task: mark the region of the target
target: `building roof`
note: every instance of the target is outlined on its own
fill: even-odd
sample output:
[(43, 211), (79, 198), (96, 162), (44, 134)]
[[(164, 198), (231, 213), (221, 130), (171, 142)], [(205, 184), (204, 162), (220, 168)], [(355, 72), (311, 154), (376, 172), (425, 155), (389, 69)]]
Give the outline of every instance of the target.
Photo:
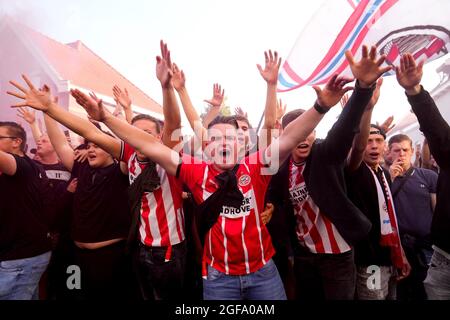
[(145, 109), (155, 113), (162, 114), (162, 107), (144, 92), (128, 80), (120, 73), (95, 53), (79, 40), (68, 44), (64, 44), (50, 38), (24, 25), (17, 22), (10, 18), (7, 18), (7, 22), (16, 31), (27, 38), (37, 49), (53, 70), (57, 73), (59, 80), (68, 81), (70, 85), (87, 89), (106, 96), (112, 96), (112, 87), (117, 84), (121, 88), (127, 88), (134, 105)]

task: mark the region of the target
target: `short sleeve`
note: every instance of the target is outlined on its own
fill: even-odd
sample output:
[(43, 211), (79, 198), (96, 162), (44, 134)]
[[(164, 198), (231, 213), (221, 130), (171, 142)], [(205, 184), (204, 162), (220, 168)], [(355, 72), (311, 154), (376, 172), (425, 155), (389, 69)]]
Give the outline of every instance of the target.
[(16, 164), (16, 171), (14, 175), (15, 177), (20, 178), (25, 177), (25, 178), (29, 176), (30, 173), (32, 173), (32, 169), (30, 165), (26, 159), (24, 158), (26, 157), (21, 157), (17, 155), (13, 154), (10, 154), (15, 158)]
[(181, 162), (178, 167), (176, 177), (183, 183), (187, 185), (189, 189), (194, 190), (196, 185), (203, 177), (204, 172), (207, 165), (205, 162), (193, 157), (189, 155), (183, 154), (181, 158)]
[(131, 156), (135, 153), (135, 149), (128, 144), (122, 141), (121, 143), (120, 160), (126, 163), (128, 163)]
[(247, 166), (252, 177), (257, 177), (262, 180), (263, 183), (268, 185), (273, 175), (278, 170), (274, 170), (266, 159), (265, 154), (265, 150), (262, 150), (251, 154), (245, 158), (244, 157), (243, 163)]
[(437, 191), (437, 186), (438, 174), (435, 172), (431, 170), (427, 170), (424, 172), (426, 176), (426, 181), (428, 182), (429, 192), (432, 193), (436, 193)]

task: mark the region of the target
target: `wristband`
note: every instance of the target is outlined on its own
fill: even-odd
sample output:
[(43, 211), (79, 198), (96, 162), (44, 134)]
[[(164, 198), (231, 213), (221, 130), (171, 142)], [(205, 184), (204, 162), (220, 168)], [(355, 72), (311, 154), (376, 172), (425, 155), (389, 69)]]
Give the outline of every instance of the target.
[(325, 108), (319, 105), (317, 101), (316, 101), (314, 105), (315, 110), (319, 113), (322, 114), (328, 113), (327, 112), (331, 109), (329, 108)]

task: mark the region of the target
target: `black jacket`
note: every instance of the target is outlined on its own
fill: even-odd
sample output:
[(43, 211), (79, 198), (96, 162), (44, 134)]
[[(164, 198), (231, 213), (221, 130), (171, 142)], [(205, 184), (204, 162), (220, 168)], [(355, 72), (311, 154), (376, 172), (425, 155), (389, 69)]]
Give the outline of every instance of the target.
[[(366, 237), (371, 227), (371, 223), (357, 207), (348, 199), (344, 175), (344, 170), (347, 156), (351, 148), (354, 136), (359, 132), (359, 124), (364, 111), (372, 96), (373, 88), (365, 89), (356, 86), (355, 90), (338, 119), (324, 140), (315, 142), (307, 159), (303, 175), (310, 195), (323, 214), (327, 216), (336, 227), (344, 239), (351, 245)], [(270, 201), (283, 206), (288, 220), (287, 225), (290, 229), (291, 239), (295, 239), (295, 219), (289, 193), (289, 157), (281, 167), (279, 171), (272, 179), (269, 189)], [(293, 244), (298, 243), (297, 239)]]
[(422, 88), (421, 92), (417, 95), (413, 96), (408, 96), (408, 100), (411, 105), (413, 110), (417, 117), (420, 125), (420, 129), (424, 134), (428, 141), (431, 153), (439, 166), (440, 170), (437, 186), (437, 202), (433, 218), (431, 230), (432, 243), (450, 254), (450, 199), (449, 195), (450, 185), (450, 127), (440, 113), (434, 101), (427, 91)]

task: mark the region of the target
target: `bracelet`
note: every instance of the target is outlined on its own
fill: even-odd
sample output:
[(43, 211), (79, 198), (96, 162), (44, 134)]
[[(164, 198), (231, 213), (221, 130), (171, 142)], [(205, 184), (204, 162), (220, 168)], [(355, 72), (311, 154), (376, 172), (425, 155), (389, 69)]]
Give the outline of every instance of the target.
[(322, 114), (328, 113), (327, 112), (331, 109), (329, 108), (325, 108), (319, 105), (317, 101), (316, 101), (314, 105), (315, 110), (319, 113)]

